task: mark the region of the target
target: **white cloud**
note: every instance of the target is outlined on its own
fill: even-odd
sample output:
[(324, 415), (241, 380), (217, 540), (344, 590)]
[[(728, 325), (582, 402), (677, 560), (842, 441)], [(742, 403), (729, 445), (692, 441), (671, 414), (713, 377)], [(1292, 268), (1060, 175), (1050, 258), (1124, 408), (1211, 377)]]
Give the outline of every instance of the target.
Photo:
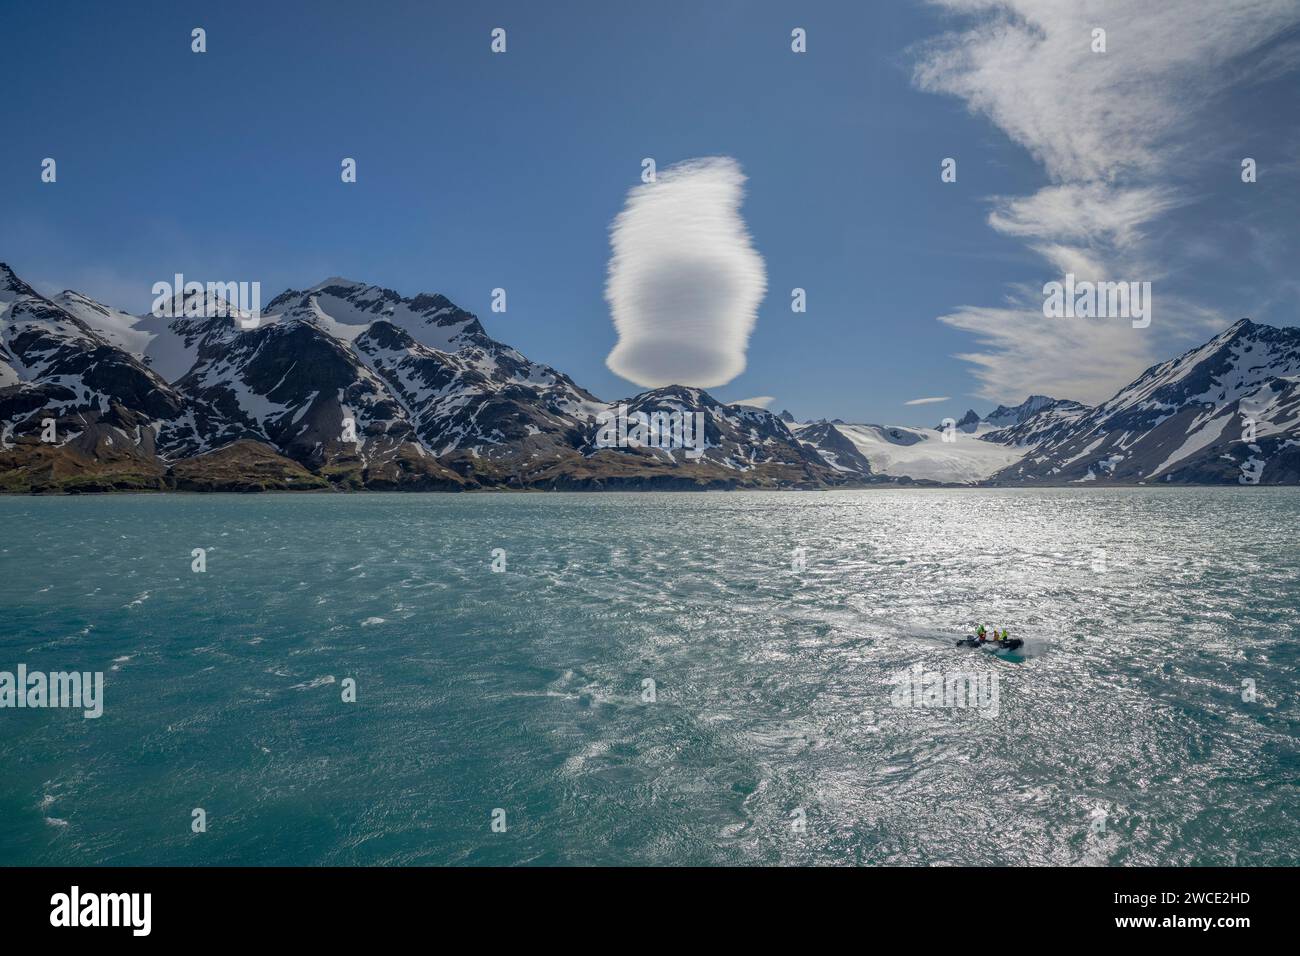
[(1095, 183), (1051, 185), (1027, 197), (996, 197), (988, 221), (991, 227), (1004, 234), (1024, 239), (1053, 266), (1059, 276), (1072, 272), (1077, 278), (1098, 281), (1116, 277), (1115, 270), (1121, 263), (1127, 280), (1137, 277), (1150, 281), (1155, 278), (1156, 266), (1143, 258), (1143, 226), (1186, 201), (1166, 185), (1123, 188)]
[[(1010, 305), (999, 307), (962, 306), (939, 321), (974, 334), (980, 350), (955, 356), (974, 365), (978, 385), (974, 393), (992, 402), (1005, 403), (1021, 402), (1027, 394), (1042, 394), (1094, 404), (1110, 399), (1118, 389), (1134, 379), (1139, 371), (1170, 358), (1167, 341), (1148, 335), (1146, 329), (1134, 329), (1127, 319), (1084, 320), (1043, 317), (1041, 296), (1034, 298), (1030, 290), (1021, 290)], [(1181, 300), (1156, 298), (1154, 308), (1175, 316), (1185, 343), (1199, 343), (1227, 327), (1235, 319)]]
[(1033, 239), (1062, 239), (1096, 245), (1106, 244), (1129, 249), (1142, 238), (1142, 226), (1181, 203), (1170, 188), (1162, 186), (1119, 188), (1098, 182), (1047, 187), (1028, 197), (998, 198), (989, 217), (990, 226), (1005, 234)]
[(1008, 403), (1022, 400), (1026, 394), (1043, 394), (1095, 404), (1112, 396), (1118, 388), (1134, 377), (1126, 372), (1116, 377), (1113, 356), (1121, 355), (1144, 368), (1156, 363), (1157, 357), (1151, 350), (1153, 339), (1121, 319), (1090, 322), (1067, 319), (1047, 319), (1028, 302), (1024, 308), (963, 306), (939, 321), (974, 334), (981, 350), (961, 354), (957, 357), (974, 365), (978, 386), (973, 392), (991, 401)]
[(949, 401), (951, 397), (945, 396), (940, 397), (930, 397), (920, 398), (906, 401), (902, 404), (908, 406), (924, 405)]
[(751, 398), (726, 403), (728, 404), (761, 408), (767, 409), (776, 398), (773, 396), (758, 396)]
[[(1112, 181), (1124, 174), (1156, 173), (1166, 168), (1173, 154), (1196, 148), (1180, 137), (1188, 112), (1242, 77), (1239, 70), (1225, 68), (1238, 57), (1284, 35), (1297, 20), (1296, 0), (1235, 0), (1229, 5), (1196, 2), (1088, 0), (932, 0), (936, 5), (976, 16), (976, 23), (927, 45), (914, 75), (922, 89), (958, 95), (1041, 161), (1053, 181)], [(1093, 28), (1106, 29), (1107, 53), (1093, 53), (1091, 48)], [(1270, 55), (1285, 55), (1285, 47)]]
[(728, 383), (745, 369), (747, 344), (766, 288), (766, 271), (739, 213), (745, 178), (737, 162), (724, 156), (687, 161), (659, 172), (657, 182), (634, 187), (611, 227), (612, 253), (605, 292), (619, 340), (605, 361), (613, 372), (639, 385), (650, 388), (676, 384), (709, 388)]
[[(1045, 320), (1037, 288), (1014, 288), (1003, 307), (963, 306), (940, 320), (975, 334), (981, 350), (959, 356), (973, 364), (983, 397), (1012, 401), (1032, 391), (1087, 401), (1106, 398), (1154, 361), (1209, 329), (1220, 318), (1195, 303), (1180, 300), (1157, 280), (1169, 271), (1169, 249), (1152, 249), (1147, 228), (1167, 212), (1196, 198), (1170, 183), (1184, 180), (1215, 137), (1201, 110), (1233, 86), (1282, 75), (1300, 64), (1300, 45), (1286, 39), (1300, 22), (1297, 0), (1236, 0), (1229, 6), (1191, 2), (1108, 2), (1104, 0), (930, 0), (934, 4), (967, 18), (963, 27), (921, 47), (914, 78), (921, 90), (960, 96), (972, 111), (987, 117), (1042, 164), (1051, 184), (1028, 196), (994, 198), (988, 225), (1002, 234), (1021, 238), (1053, 268), (1044, 281), (1072, 271), (1079, 279), (1152, 281), (1157, 312), (1150, 330), (1134, 330), (1119, 320)], [(1106, 53), (1092, 52), (1093, 28), (1106, 29)]]
[(1101, 281), (1106, 278), (1107, 269), (1089, 250), (1076, 246), (1054, 243), (1033, 246), (1034, 250), (1047, 259), (1061, 276), (1072, 274), (1078, 279), (1092, 281)]

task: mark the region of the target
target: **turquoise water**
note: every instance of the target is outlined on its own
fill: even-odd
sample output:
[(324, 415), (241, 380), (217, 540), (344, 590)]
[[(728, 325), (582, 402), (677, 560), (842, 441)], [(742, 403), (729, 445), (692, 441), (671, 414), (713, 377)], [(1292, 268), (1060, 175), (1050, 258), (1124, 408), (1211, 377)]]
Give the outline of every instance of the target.
[[(1300, 601), (1300, 490), (1228, 488), (692, 494), (141, 496), (0, 499), (0, 669), (103, 670), (105, 714), (95, 721), (74, 710), (0, 710), (0, 864), (1296, 864), (1300, 831), (1297, 612)], [(892, 706), (890, 679), (914, 666), (997, 681), (998, 715), (965, 708)], [(978, 619), (1030, 639), (1034, 650), (1020, 663), (952, 645)], [(207, 572), (192, 572), (192, 549), (207, 548)], [(192, 809), (207, 811), (207, 833), (191, 832)], [(347, 677), (358, 682), (355, 704), (340, 699)], [(505, 833), (490, 829), (495, 808), (505, 810)], [(505, 571), (491, 571), (494, 548), (505, 549)], [(794, 549), (805, 548), (805, 570), (794, 571)]]

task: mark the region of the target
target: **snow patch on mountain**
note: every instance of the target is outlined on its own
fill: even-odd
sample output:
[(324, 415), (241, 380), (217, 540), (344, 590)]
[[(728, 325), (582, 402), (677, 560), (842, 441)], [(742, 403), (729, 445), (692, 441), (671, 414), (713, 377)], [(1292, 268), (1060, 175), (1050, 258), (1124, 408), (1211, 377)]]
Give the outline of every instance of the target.
[(1183, 443), (1166, 457), (1162, 462), (1146, 475), (1147, 478), (1156, 478), (1173, 465), (1188, 458), (1219, 440), (1232, 419), (1231, 414), (1226, 414), (1192, 430)]

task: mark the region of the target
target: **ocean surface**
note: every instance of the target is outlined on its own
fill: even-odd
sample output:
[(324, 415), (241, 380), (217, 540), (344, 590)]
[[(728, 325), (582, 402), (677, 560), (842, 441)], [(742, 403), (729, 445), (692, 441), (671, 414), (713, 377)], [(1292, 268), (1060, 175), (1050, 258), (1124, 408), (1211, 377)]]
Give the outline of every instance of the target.
[[(0, 864), (1229, 864), (1294, 864), (1300, 861), (1300, 654), (1300, 489), (914, 490), (808, 493), (0, 497), (0, 670), (103, 671), (103, 717), (68, 709), (0, 709)], [(953, 646), (980, 621), (1030, 642), (1015, 656)], [(996, 705), (946, 700), (931, 674), (996, 689)], [(194, 548), (206, 549), (206, 571), (192, 571)], [(206, 832), (193, 832), (194, 809), (206, 812)], [(346, 677), (356, 681), (356, 702), (343, 701)]]

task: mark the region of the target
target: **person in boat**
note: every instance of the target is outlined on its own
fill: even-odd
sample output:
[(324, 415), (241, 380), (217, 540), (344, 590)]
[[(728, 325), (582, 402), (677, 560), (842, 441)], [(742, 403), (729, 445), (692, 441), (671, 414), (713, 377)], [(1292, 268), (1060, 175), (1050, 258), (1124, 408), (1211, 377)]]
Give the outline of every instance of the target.
[(977, 628), (976, 635), (978, 642), (983, 643), (986, 641), (986, 627), (981, 623)]
[(1007, 629), (1004, 628), (1001, 633), (1001, 642), (1006, 644), (1009, 640), (1009, 637)]

